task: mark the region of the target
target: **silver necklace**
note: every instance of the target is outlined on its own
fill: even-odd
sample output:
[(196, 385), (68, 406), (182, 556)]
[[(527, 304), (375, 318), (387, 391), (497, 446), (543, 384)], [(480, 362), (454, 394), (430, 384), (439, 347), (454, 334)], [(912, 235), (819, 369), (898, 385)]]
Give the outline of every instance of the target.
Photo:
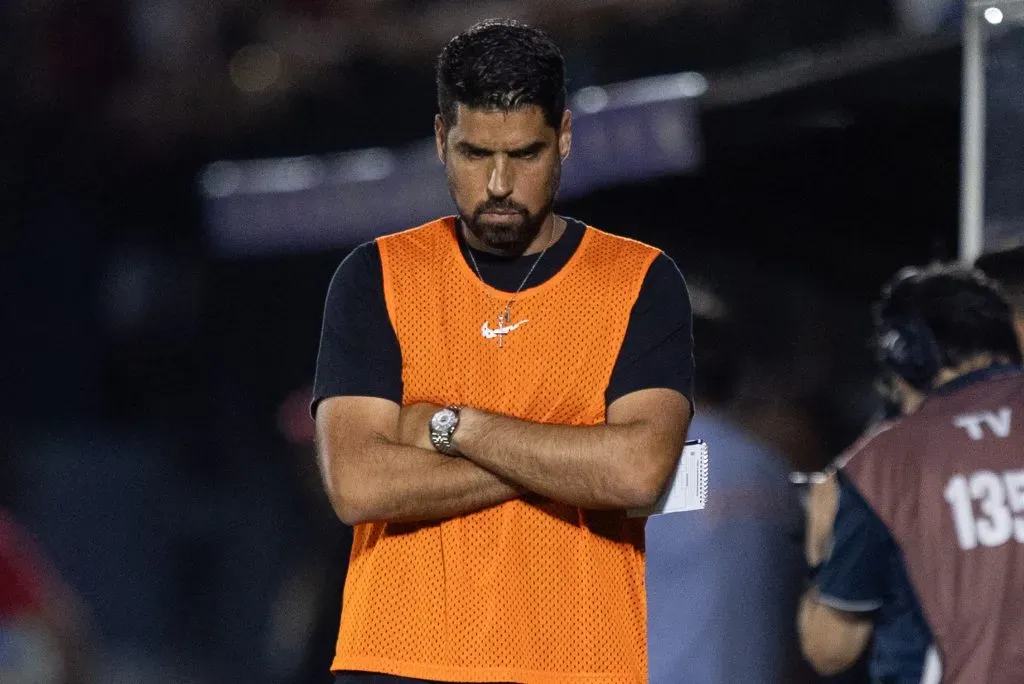
[[(537, 257), (514, 293), (507, 303), (504, 310), (498, 317), (498, 329), (490, 332), (498, 338), (498, 347), (502, 349), (504, 336), (527, 321), (522, 321), (514, 325), (511, 324), (511, 309), (517, 298), (532, 274), (554, 241), (555, 231), (556, 226), (552, 225), (552, 231), (547, 244)], [(473, 253), (472, 247), (467, 244), (467, 250), (473, 268), (481, 282), (485, 282)], [(487, 327), (486, 321), (484, 327), (485, 331)]]

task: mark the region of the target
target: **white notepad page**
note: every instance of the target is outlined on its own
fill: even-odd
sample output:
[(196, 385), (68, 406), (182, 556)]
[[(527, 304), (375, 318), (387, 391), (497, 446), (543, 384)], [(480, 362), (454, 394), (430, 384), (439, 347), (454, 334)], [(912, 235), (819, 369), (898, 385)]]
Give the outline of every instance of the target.
[(700, 440), (693, 440), (686, 443), (665, 491), (653, 505), (649, 507), (632, 509), (627, 512), (630, 517), (643, 517), (678, 512), (705, 509), (708, 492), (708, 459), (709, 451), (707, 443)]

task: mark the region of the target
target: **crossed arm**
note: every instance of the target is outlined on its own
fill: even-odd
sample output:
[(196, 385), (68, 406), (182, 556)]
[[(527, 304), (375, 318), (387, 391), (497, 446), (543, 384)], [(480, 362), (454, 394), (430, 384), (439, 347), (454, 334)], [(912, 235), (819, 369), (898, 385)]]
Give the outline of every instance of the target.
[(648, 505), (658, 497), (682, 449), (691, 413), (688, 399), (670, 389), (646, 389), (623, 396), (608, 407), (606, 425), (580, 427), (539, 424), (468, 408), (464, 409), (454, 443), (460, 455), (448, 456), (435, 451), (429, 441), (428, 420), (438, 406), (420, 403), (403, 408), (388, 400), (368, 397), (333, 397), (322, 401), (317, 412), (317, 453), (327, 492), (339, 517), (348, 524), (376, 521), (412, 521), (433, 520), (472, 512), (533, 492), (558, 501), (586, 508), (622, 509)]

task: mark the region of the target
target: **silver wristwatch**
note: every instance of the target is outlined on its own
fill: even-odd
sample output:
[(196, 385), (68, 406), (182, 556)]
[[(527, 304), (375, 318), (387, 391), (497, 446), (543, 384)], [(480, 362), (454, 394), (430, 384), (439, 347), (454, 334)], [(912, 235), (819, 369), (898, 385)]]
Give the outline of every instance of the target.
[(460, 419), (460, 407), (450, 406), (441, 409), (434, 413), (429, 422), (430, 440), (437, 451), (447, 455), (456, 454), (452, 439)]

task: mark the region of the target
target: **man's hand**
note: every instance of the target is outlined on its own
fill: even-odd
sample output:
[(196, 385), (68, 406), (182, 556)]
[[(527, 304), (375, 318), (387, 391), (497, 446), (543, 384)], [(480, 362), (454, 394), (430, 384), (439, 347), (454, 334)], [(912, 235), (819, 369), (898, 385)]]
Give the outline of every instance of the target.
[(382, 398), (337, 396), (326, 399), (319, 406), (316, 417), (318, 457), (327, 493), (340, 519), (350, 525), (374, 521), (431, 521), (478, 511), (520, 497), (522, 490), (506, 480), (467, 460), (438, 453), (429, 441), (428, 421), (438, 406), (419, 404), (403, 408), (394, 402)]
[(811, 484), (807, 510), (807, 520), (805, 546), (805, 552), (808, 564), (812, 567), (819, 565), (828, 557), (832, 543), (834, 521), (838, 503), (838, 484), (835, 474), (822, 482)]
[[(823, 603), (817, 588), (813, 587), (806, 591), (801, 601), (798, 617), (798, 626), (803, 653), (808, 661), (819, 674), (831, 676), (851, 667), (867, 647), (874, 628), (873, 616), (870, 612), (858, 613), (840, 610)], [(805, 552), (808, 564), (813, 568), (826, 561), (832, 553), (835, 521), (839, 497), (839, 481), (834, 473), (822, 482), (812, 484), (808, 501)]]
[(402, 407), (399, 415), (398, 436), (398, 443), (431, 451), (436, 451), (430, 439), (429, 422), (434, 413), (443, 407), (431, 403), (423, 402)]

